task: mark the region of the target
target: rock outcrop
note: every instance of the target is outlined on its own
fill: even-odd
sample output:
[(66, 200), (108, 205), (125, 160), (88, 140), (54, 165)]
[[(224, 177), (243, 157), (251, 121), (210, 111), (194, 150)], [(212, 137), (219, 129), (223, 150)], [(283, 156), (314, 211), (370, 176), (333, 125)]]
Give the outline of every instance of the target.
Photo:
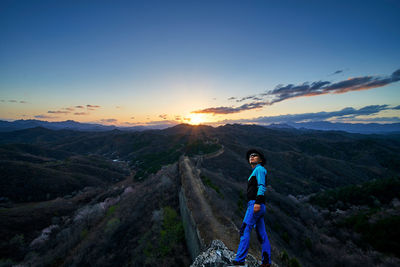
[[(190, 267), (226, 267), (231, 265), (231, 261), (235, 258), (235, 253), (228, 249), (222, 241), (218, 240), (213, 240), (209, 248), (198, 256)], [(257, 261), (252, 255), (248, 255), (246, 261), (246, 266), (251, 267), (258, 267), (259, 263)]]

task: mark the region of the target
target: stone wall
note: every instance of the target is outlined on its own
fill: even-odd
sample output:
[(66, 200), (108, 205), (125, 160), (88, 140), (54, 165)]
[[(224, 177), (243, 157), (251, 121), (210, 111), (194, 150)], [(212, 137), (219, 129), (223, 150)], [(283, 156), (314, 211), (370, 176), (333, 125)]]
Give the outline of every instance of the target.
[(201, 253), (204, 246), (198, 229), (191, 213), (189, 209), (187, 204), (187, 200), (185, 196), (185, 191), (183, 187), (182, 187), (179, 194), (179, 201), (180, 211), (184, 228), (185, 234), (186, 243), (191, 256), (193, 261)]

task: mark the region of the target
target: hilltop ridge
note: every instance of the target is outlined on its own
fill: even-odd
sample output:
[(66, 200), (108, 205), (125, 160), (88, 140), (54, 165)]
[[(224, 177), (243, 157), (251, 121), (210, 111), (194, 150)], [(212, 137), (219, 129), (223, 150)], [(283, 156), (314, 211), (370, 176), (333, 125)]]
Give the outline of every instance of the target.
[[(370, 242), (367, 229), (382, 231), (384, 225), (396, 223), (400, 205), (395, 204), (400, 197), (394, 190), (389, 199), (381, 197), (379, 190), (369, 191), (375, 197), (360, 203), (343, 203), (349, 191), (345, 187), (370, 188), (372, 184), (393, 186), (397, 184), (400, 161), (400, 140), (394, 136), (353, 134), (342, 132), (333, 132), (275, 129), (254, 125), (227, 125), (218, 127), (182, 125), (170, 129), (139, 132), (112, 131), (104, 132), (84, 132), (68, 130), (28, 129), (7, 133), (0, 133), (0, 164), (7, 167), (0, 169), (2, 190), (0, 197), (1, 241), (0, 248), (2, 261), (35, 265), (56, 263), (61, 266), (85, 264), (90, 260), (101, 266), (138, 264), (156, 266), (188, 266), (217, 239), (221, 240), (229, 250), (236, 251), (239, 238), (239, 230), (245, 211), (245, 193), (247, 178), (251, 170), (244, 157), (248, 148), (259, 148), (267, 157), (267, 212), (265, 218), (268, 234), (272, 247), (272, 259), (280, 266), (299, 264), (303, 266), (331, 266), (362, 263), (367, 266), (377, 261), (383, 266), (400, 263), (398, 257), (384, 246)], [(257, 238), (253, 236), (249, 252), (258, 260), (259, 246)], [(379, 240), (396, 237), (379, 231)], [(44, 196), (44, 199), (28, 199), (27, 196)], [(362, 228), (351, 228), (351, 222), (355, 222)], [(23, 180), (23, 186), (15, 186)]]

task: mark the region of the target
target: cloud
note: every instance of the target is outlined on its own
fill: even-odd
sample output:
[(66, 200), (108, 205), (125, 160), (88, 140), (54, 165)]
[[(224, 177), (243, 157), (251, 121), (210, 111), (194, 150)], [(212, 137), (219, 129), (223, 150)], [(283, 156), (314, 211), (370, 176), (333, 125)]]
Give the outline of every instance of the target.
[(161, 121), (155, 121), (145, 122), (144, 124), (148, 126), (173, 126), (178, 124), (179, 123), (173, 120), (163, 120)]
[(214, 115), (217, 114), (229, 114), (241, 112), (241, 111), (254, 109), (261, 108), (267, 104), (264, 102), (254, 102), (252, 103), (244, 104), (238, 107), (222, 107), (210, 108), (194, 111), (190, 112), (193, 113), (210, 113)]
[[(368, 122), (375, 123), (373, 122), (379, 123), (377, 122), (384, 123), (396, 123), (400, 122), (400, 118), (398, 117), (374, 117), (372, 118), (356, 118), (355, 120), (349, 121), (352, 122)], [(347, 120), (345, 118), (341, 119), (335, 121), (337, 122), (350, 122)]]
[(89, 115), (89, 113), (85, 112), (77, 112), (73, 113), (73, 115)]
[(74, 111), (74, 108), (73, 107), (69, 107), (67, 108), (62, 108), (62, 109), (70, 111)]
[[(247, 96), (235, 101), (239, 102), (251, 99), (253, 102), (242, 105), (238, 107), (213, 107), (200, 110), (192, 111), (192, 113), (229, 114), (236, 113), (259, 108), (293, 98), (300, 97), (307, 97), (328, 94), (340, 94), (352, 91), (368, 90), (369, 89), (381, 87), (394, 83), (400, 80), (400, 69), (398, 69), (389, 76), (384, 77), (380, 76), (365, 76), (357, 77), (333, 83), (329, 81), (321, 81), (307, 82), (297, 85), (291, 84), (285, 85), (279, 84), (272, 90), (257, 95)], [(266, 99), (263, 101), (258, 101), (261, 99)], [(234, 99), (233, 97), (228, 99)]]
[[(18, 103), (25, 104), (29, 102), (23, 100), (17, 101), (19, 100), (11, 99), (13, 100), (8, 100), (7, 102), (12, 103)], [(6, 102), (6, 101), (7, 100), (1, 99), (0, 102)]]
[(33, 117), (43, 119), (48, 119), (59, 118), (57, 117), (45, 115), (37, 115)]
[(135, 119), (135, 117), (131, 117), (130, 119)]
[(46, 113), (59, 114), (68, 114), (71, 112), (69, 111), (49, 111)]
[(114, 123), (118, 121), (119, 120), (115, 119), (111, 118), (112, 119), (101, 119), (100, 121), (104, 123)]
[(84, 107), (85, 106), (77, 105), (79, 106), (75, 106), (75, 108), (78, 108), (83, 109)]
[(343, 70), (338, 70), (333, 73), (330, 75), (334, 75), (339, 74), (343, 72)]
[(353, 91), (366, 90), (379, 87), (382, 87), (400, 80), (400, 69), (398, 69), (389, 76), (385, 77), (375, 76), (364, 76), (352, 78), (334, 83), (327, 81), (319, 81), (311, 83), (311, 84), (307, 82), (300, 85), (296, 85), (290, 84), (286, 86), (278, 86), (271, 91), (265, 93), (264, 95), (272, 98), (272, 100), (268, 103), (271, 104), (295, 97), (307, 96), (311, 96), (334, 93), (339, 94), (348, 92)]
[(86, 109), (90, 110), (94, 110), (102, 107), (98, 105), (91, 105), (89, 104), (85, 106), (88, 108)]
[(162, 120), (160, 121), (139, 122), (133, 123), (125, 122), (125, 124), (132, 126), (145, 126), (155, 128), (165, 128), (177, 125), (180, 122), (178, 122), (171, 120)]
[(258, 95), (253, 95), (251, 96), (244, 97), (240, 99), (235, 100), (237, 101), (235, 102), (242, 102), (246, 100), (252, 99), (253, 100), (258, 100), (256, 101), (261, 100), (263, 99), (256, 96)]
[(228, 100), (235, 100), (237, 98), (235, 97), (229, 97)]
[(167, 114), (163, 114), (159, 115), (159, 117), (165, 120), (167, 119)]
[[(371, 106), (366, 106), (359, 109), (355, 109), (352, 107), (347, 107), (337, 111), (327, 112), (324, 111), (320, 112), (312, 113), (292, 114), (273, 116), (266, 116), (249, 119), (229, 120), (224, 120), (219, 123), (252, 123), (261, 124), (284, 123), (289, 123), (317, 121), (349, 119), (352, 120), (358, 120), (356, 121), (367, 120), (374, 121), (374, 118), (358, 118), (358, 116), (366, 116), (375, 115), (382, 111), (387, 110), (392, 110), (398, 107), (391, 107), (388, 105), (369, 105)], [(380, 120), (375, 118), (376, 122)]]
[(177, 121), (181, 121), (182, 120), (181, 116), (177, 115), (175, 117), (176, 122)]

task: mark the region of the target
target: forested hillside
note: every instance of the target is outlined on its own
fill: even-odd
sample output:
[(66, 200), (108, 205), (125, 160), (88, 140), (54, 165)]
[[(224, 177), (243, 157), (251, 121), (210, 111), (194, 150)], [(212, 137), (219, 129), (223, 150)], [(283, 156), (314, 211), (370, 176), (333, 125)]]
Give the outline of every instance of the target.
[[(246, 182), (251, 170), (245, 158), (246, 151), (250, 148), (262, 149), (267, 159), (267, 213), (265, 219), (272, 246), (274, 262), (283, 266), (296, 263), (305, 266), (362, 266), (371, 266), (377, 262), (384, 266), (398, 263), (397, 228), (400, 212), (399, 193), (400, 135), (369, 135), (289, 129), (274, 129), (251, 125), (227, 125), (215, 128), (208, 126), (192, 126), (183, 124), (163, 130), (152, 130), (140, 132), (127, 132), (116, 130), (105, 132), (78, 132), (67, 130), (54, 131), (42, 128), (36, 128), (4, 133), (0, 133), (0, 170), (1, 264), (8, 266), (18, 262), (34, 266), (76, 266), (88, 263), (88, 258), (100, 266), (110, 266), (117, 261), (119, 265), (164, 266), (189, 265), (191, 261), (182, 229), (179, 194), (184, 176), (178, 163), (183, 155), (202, 185), (200, 191), (215, 223), (234, 232), (239, 228), (244, 215)], [(238, 236), (234, 233), (225, 240), (229, 249), (236, 250)], [(259, 245), (254, 238), (250, 251), (255, 254)]]

